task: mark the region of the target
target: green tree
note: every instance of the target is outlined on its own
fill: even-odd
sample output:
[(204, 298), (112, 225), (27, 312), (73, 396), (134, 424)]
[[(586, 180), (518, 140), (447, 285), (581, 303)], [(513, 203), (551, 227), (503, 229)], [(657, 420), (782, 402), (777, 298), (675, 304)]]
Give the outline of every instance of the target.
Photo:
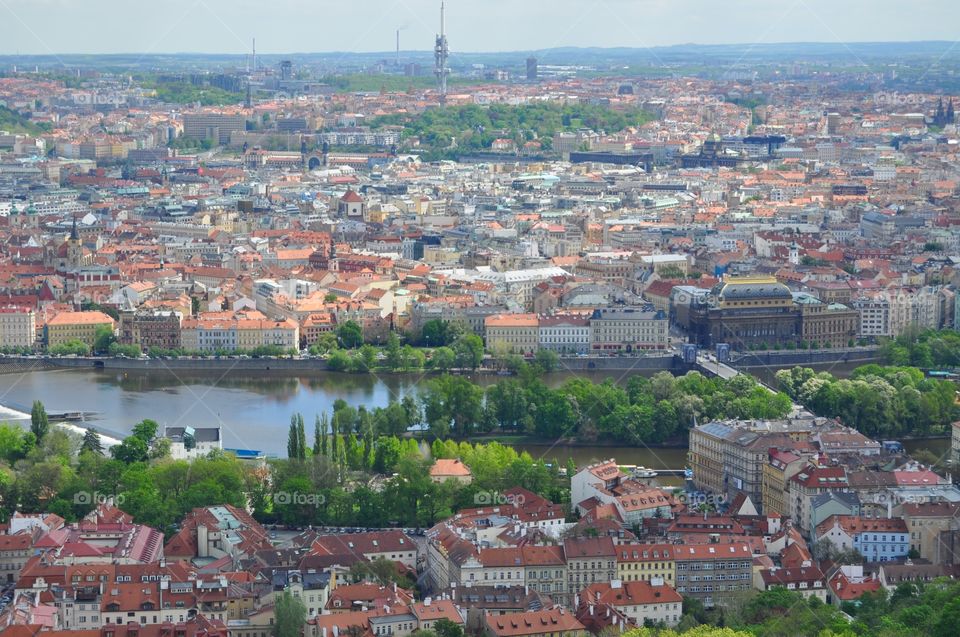
[(5, 423), (0, 423), (0, 458), (12, 466), (13, 464), (27, 456), (36, 444), (36, 438), (32, 431), (27, 431), (19, 426)]
[(445, 618), (441, 618), (434, 623), (433, 630), (437, 633), (438, 637), (464, 637), (464, 631), (462, 626)]
[(36, 399), (33, 403), (31, 411), (31, 431), (34, 435), (37, 442), (40, 443), (49, 431), (49, 420), (43, 403)]
[(306, 622), (307, 610), (303, 602), (288, 591), (284, 591), (276, 597), (274, 610), (275, 622), (273, 628), (273, 637), (300, 637)]
[(460, 335), (462, 331), (459, 324), (439, 319), (432, 319), (424, 323), (421, 331), (420, 340), (420, 344), (427, 347), (440, 347), (452, 344)]
[(302, 414), (296, 413), (291, 416), (287, 444), (288, 458), (292, 460), (305, 460), (306, 456), (306, 440)]
[(81, 448), (81, 452), (86, 451), (102, 455), (103, 453), (103, 445), (99, 434), (93, 428), (89, 428), (85, 431)]
[(149, 459), (149, 448), (146, 442), (140, 438), (135, 436), (129, 436), (123, 440), (120, 444), (114, 445), (111, 449), (111, 453), (114, 458), (126, 464), (145, 462)]
[(315, 419), (314, 436), (312, 452), (313, 455), (320, 455), (322, 448), (322, 438), (320, 430), (321, 426), (321, 420), (319, 414), (314, 417)]
[(453, 368), (456, 363), (456, 355), (452, 349), (444, 346), (434, 349), (431, 356), (431, 364), (434, 369), (441, 372), (446, 372)]
[(470, 434), (480, 419), (482, 408), (483, 390), (464, 377), (444, 375), (429, 381), (421, 398), (423, 405), (426, 419), (434, 436), (439, 437), (446, 437), (451, 431), (460, 438)]
[(96, 328), (93, 349), (95, 354), (107, 354), (111, 345), (117, 341), (112, 327), (105, 325), (101, 325)]
[(133, 426), (131, 435), (142, 440), (149, 446), (157, 437), (159, 429), (159, 425), (156, 421), (149, 419), (145, 419)]
[(338, 326), (336, 331), (339, 342), (341, 346), (347, 349), (354, 349), (360, 347), (363, 343), (363, 334), (361, 326), (354, 321), (349, 320)]
[(400, 339), (396, 333), (390, 332), (385, 349), (385, 361), (388, 368), (392, 370), (399, 370), (403, 365)]
[(349, 356), (344, 350), (336, 349), (330, 353), (327, 359), (326, 364), (328, 370), (338, 372), (346, 371), (350, 367), (351, 360)]
[(547, 373), (555, 371), (559, 366), (560, 360), (558, 354), (552, 350), (541, 348), (537, 350), (534, 359), (535, 363), (541, 368), (543, 372)]
[(457, 339), (453, 346), (453, 350), (455, 354), (457, 367), (468, 369), (476, 369), (483, 363), (483, 342), (481, 338), (474, 334), (466, 334)]

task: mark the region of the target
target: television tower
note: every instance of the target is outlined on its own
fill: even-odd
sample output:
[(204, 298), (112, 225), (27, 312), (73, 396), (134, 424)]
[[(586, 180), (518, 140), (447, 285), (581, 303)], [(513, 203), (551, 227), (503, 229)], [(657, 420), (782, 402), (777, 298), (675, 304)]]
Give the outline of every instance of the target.
[(434, 50), (435, 56), (435, 68), (434, 73), (437, 79), (437, 88), (440, 98), (441, 105), (446, 102), (447, 86), (447, 81), (450, 71), (447, 65), (448, 63), (449, 52), (447, 39), (444, 30), (444, 3), (441, 1), (440, 24), (440, 34), (436, 37)]

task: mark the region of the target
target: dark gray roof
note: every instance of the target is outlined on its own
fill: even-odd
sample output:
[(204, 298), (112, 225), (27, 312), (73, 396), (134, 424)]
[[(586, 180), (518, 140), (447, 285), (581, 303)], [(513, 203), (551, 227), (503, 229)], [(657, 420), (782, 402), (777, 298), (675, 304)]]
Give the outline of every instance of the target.
[(195, 442), (216, 442), (220, 440), (220, 427), (197, 428), (183, 427), (165, 427), (165, 437), (176, 442), (182, 442), (184, 433), (188, 429), (192, 429)]
[(713, 295), (725, 300), (760, 299), (781, 299), (792, 300), (792, 293), (786, 285), (778, 282), (751, 282), (739, 283), (735, 282), (719, 282), (712, 290)]

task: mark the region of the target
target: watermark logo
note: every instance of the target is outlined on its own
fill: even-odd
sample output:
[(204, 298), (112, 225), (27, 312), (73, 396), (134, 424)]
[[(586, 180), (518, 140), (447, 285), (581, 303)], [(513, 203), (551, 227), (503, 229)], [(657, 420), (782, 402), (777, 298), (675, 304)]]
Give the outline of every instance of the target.
[(876, 106), (919, 106), (924, 104), (925, 100), (924, 96), (916, 94), (903, 94), (895, 91), (893, 92), (878, 92), (873, 94), (873, 101)]
[(478, 506), (507, 505), (522, 506), (526, 500), (522, 494), (505, 494), (498, 491), (478, 491), (474, 497), (474, 504)]
[(688, 509), (717, 509), (728, 502), (728, 498), (723, 494), (701, 493), (693, 493), (682, 491), (674, 495), (676, 501), (681, 504), (685, 505)]
[(702, 95), (688, 95), (678, 97), (675, 101), (681, 105), (711, 105), (716, 106), (728, 103), (724, 95), (714, 94), (704, 94)]
[(325, 504), (325, 495), (318, 493), (290, 492), (281, 491), (272, 494), (273, 504), (280, 506), (308, 506), (319, 507)]
[(84, 506), (93, 505), (97, 506), (101, 505), (110, 504), (120, 507), (124, 502), (126, 497), (122, 494), (110, 494), (95, 492), (80, 491), (74, 494), (73, 500), (74, 504)]

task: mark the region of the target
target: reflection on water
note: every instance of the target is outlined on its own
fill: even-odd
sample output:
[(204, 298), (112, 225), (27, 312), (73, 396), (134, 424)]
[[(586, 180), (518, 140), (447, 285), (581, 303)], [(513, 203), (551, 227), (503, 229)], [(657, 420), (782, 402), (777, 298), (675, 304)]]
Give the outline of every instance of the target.
[[(223, 429), (225, 446), (256, 449), (276, 454), (285, 454), (286, 434), (292, 412), (302, 413), (307, 423), (311, 423), (316, 415), (330, 410), (337, 399), (372, 409), (416, 391), (430, 376), (389, 374), (363, 375), (316, 373), (306, 376), (285, 375), (277, 372), (238, 375), (219, 372), (125, 372), (85, 369), (45, 371), (0, 375), (0, 404), (28, 409), (33, 400), (42, 400), (49, 411), (89, 411), (99, 414), (93, 424), (107, 432), (128, 433), (134, 423), (146, 418), (157, 420), (163, 426), (208, 426), (219, 424)], [(680, 469), (686, 466), (686, 451), (679, 449), (531, 445), (523, 447), (533, 455), (565, 464), (570, 457), (580, 466), (611, 457), (623, 464), (641, 465), (657, 469)], [(599, 383), (607, 378), (624, 384), (635, 373), (614, 372), (551, 373), (544, 380), (555, 388), (572, 377), (583, 377)], [(498, 381), (501, 377), (486, 375), (470, 378), (479, 385), (485, 386)], [(837, 367), (834, 374), (847, 375), (849, 370)]]
[[(284, 452), (290, 414), (300, 411), (309, 424), (318, 413), (329, 412), (337, 399), (370, 409), (387, 405), (390, 400), (400, 400), (431, 377), (414, 374), (381, 374), (357, 375), (320, 372), (302, 376), (271, 372), (238, 374), (221, 372), (171, 371), (126, 371), (84, 369), (45, 371), (0, 375), (0, 403), (28, 407), (34, 399), (43, 401), (49, 411), (95, 411), (98, 417), (92, 424), (107, 432), (128, 433), (134, 423), (146, 418), (157, 420), (162, 426), (208, 426), (219, 423), (223, 429), (225, 446), (257, 449), (279, 454)], [(545, 379), (550, 386), (558, 386), (571, 377), (580, 376), (599, 382), (608, 377), (623, 383), (633, 374), (593, 372), (578, 374), (566, 372), (551, 374)], [(470, 376), (478, 385), (485, 386), (498, 381), (500, 376)]]

